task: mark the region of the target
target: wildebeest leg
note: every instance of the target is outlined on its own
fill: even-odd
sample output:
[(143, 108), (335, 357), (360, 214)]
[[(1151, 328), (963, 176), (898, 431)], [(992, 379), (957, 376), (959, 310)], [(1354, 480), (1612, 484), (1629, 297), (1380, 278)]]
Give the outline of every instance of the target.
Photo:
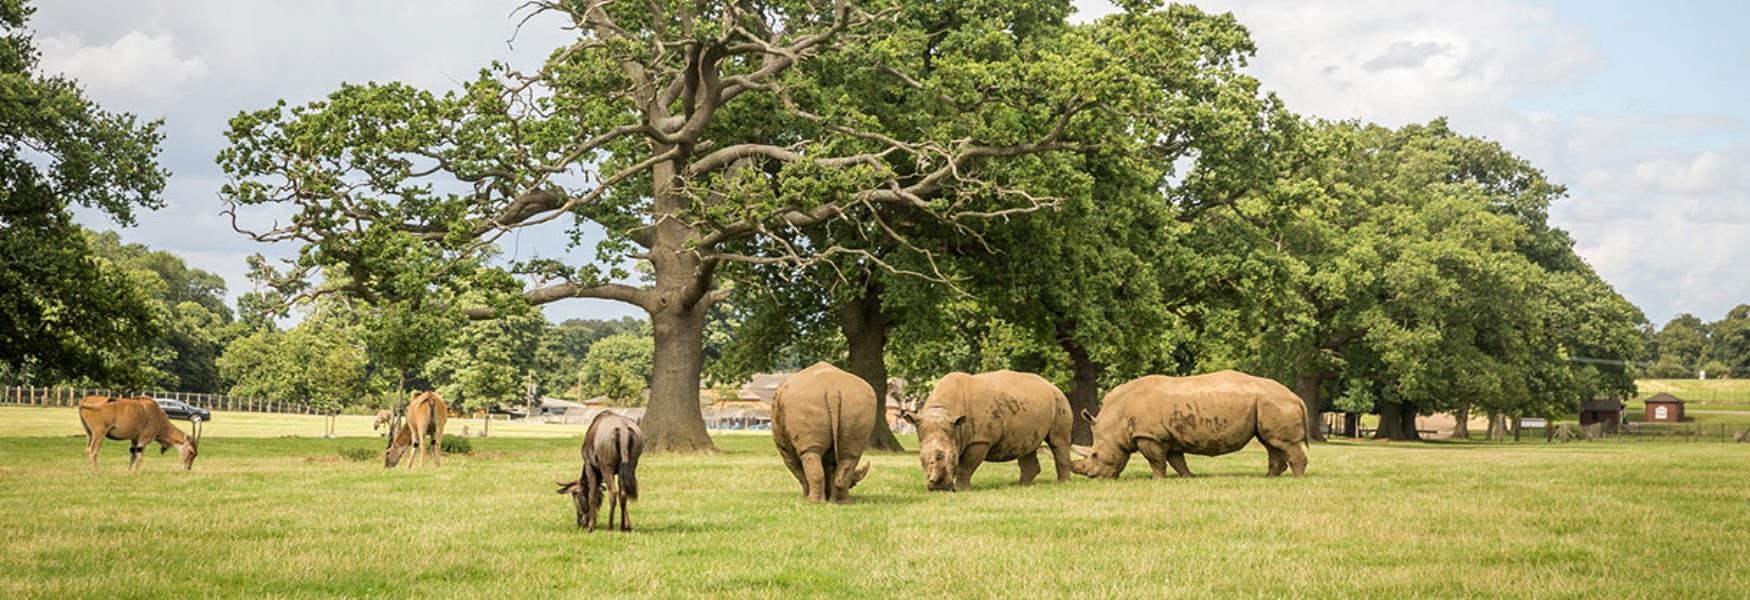
[(621, 503), (620, 516), (621, 530), (627, 532), (633, 531), (629, 521), (629, 499), (626, 495), (623, 486), (619, 495)]
[(1305, 468), (1307, 464), (1307, 457), (1302, 446), (1296, 444), (1292, 444), (1285, 447), (1283, 450), (1287, 455), (1287, 461), (1294, 477), (1298, 477), (1303, 476)]
[(1168, 452), (1157, 440), (1142, 438), (1136, 438), (1136, 445), (1149, 464), (1152, 472), (1152, 476), (1157, 479), (1166, 477), (1166, 469), (1168, 462)]
[(603, 478), (605, 489), (605, 498), (609, 507), (609, 515), (607, 521), (607, 527), (611, 530), (615, 528), (615, 514), (619, 506), (619, 498), (620, 494), (617, 488), (617, 479), (614, 474), (614, 471), (604, 468)]
[(1017, 459), (1017, 463), (1020, 468), (1020, 485), (1026, 486), (1032, 484), (1035, 478), (1041, 470), (1038, 459), (1037, 453), (1022, 456)]
[(821, 455), (816, 452), (805, 452), (800, 457), (803, 466), (805, 479), (804, 485), (805, 497), (809, 502), (823, 502), (826, 498), (827, 482)]
[(1268, 455), (1268, 464), (1267, 477), (1273, 477), (1278, 476), (1287, 469), (1287, 455), (1284, 450), (1266, 445), (1265, 448)]
[(970, 481), (974, 472), (984, 461), (989, 449), (989, 444), (973, 444), (963, 449), (957, 466), (956, 491), (965, 491), (970, 489)]
[(595, 531), (602, 494), (601, 489), (602, 485), (601, 476), (597, 469), (587, 465), (585, 469), (586, 477), (587, 504), (586, 509), (586, 529), (590, 532)]
[(1180, 477), (1194, 477), (1194, 475), (1188, 467), (1185, 461), (1185, 454), (1182, 452), (1168, 452), (1166, 456), (1168, 462)]

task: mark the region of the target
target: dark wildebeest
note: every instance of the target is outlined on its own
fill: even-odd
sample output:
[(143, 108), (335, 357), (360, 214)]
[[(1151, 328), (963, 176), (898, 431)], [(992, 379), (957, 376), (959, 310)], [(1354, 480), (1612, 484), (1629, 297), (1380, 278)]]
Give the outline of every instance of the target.
[(82, 399), (79, 406), (79, 415), (87, 436), (87, 454), (92, 470), (97, 472), (97, 456), (103, 439), (130, 441), (130, 472), (137, 471), (141, 465), (145, 447), (152, 442), (159, 442), (161, 454), (173, 446), (179, 450), (180, 465), (186, 470), (190, 470), (197, 454), (198, 438), (190, 438), (170, 423), (168, 416), (153, 399), (144, 397), (128, 398), (114, 398), (103, 396), (89, 396)]
[(556, 476), (557, 494), (571, 494), (577, 511), (577, 525), (594, 532), (605, 486), (610, 505), (609, 528), (613, 528), (615, 507), (619, 508), (621, 531), (631, 531), (627, 502), (638, 498), (637, 484), (635, 471), (643, 446), (642, 432), (637, 422), (622, 416), (604, 411), (596, 416), (587, 429), (581, 449), (584, 465), (579, 480), (566, 481)]
[(414, 448), (414, 454), (409, 463), (410, 468), (416, 464), (422, 449), (429, 454), (434, 467), (441, 467), (441, 441), (447, 418), (446, 404), (436, 392), (427, 391), (416, 394), (409, 403), (401, 426), (392, 439), (385, 454), (385, 468), (394, 468), (410, 445)]

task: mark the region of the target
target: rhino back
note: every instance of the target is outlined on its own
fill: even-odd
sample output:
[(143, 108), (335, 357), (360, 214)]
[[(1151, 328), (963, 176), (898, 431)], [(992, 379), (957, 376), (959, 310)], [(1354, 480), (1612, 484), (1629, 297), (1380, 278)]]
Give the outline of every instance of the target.
[[(867, 444), (873, 427), (875, 414), (873, 388), (856, 376), (824, 363), (818, 363), (789, 378), (778, 387), (773, 398), (773, 430), (775, 442), (782, 448), (786, 447), (798, 452), (824, 452), (831, 450), (835, 436), (840, 442), (839, 453), (844, 454), (860, 453)], [(849, 434), (861, 430), (861, 435)]]
[(1009, 461), (1036, 452), (1058, 421), (1069, 417), (1068, 399), (1051, 383), (1038, 375), (1004, 370), (985, 373), (971, 377), (965, 398), (968, 421), (972, 424), (970, 440), (989, 444), (986, 461)]
[(1172, 450), (1193, 454), (1211, 456), (1231, 453), (1243, 447), (1259, 434), (1258, 408), (1260, 399), (1269, 395), (1271, 390), (1251, 377), (1231, 371), (1188, 377), (1149, 376), (1133, 381), (1123, 397), (1114, 400), (1120, 404), (1115, 417), (1130, 420), (1132, 436), (1156, 439)]

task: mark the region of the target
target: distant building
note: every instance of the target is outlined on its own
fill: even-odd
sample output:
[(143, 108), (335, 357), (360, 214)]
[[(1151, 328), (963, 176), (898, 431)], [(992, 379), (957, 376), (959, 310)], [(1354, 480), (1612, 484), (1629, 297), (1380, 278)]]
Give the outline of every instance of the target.
[(1582, 427), (1598, 424), (1605, 433), (1617, 433), (1620, 427), (1624, 405), (1622, 401), (1616, 398), (1599, 398), (1582, 403), (1579, 422)]
[(1680, 422), (1685, 419), (1684, 412), (1685, 401), (1667, 393), (1660, 393), (1645, 400), (1645, 422)]

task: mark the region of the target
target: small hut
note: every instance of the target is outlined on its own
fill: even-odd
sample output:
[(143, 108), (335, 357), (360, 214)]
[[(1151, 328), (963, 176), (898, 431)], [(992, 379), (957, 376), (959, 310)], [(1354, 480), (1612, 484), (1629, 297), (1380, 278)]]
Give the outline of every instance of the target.
[(1604, 433), (1615, 433), (1619, 431), (1624, 406), (1623, 401), (1613, 398), (1599, 398), (1588, 401), (1582, 403), (1579, 422), (1582, 427), (1598, 424)]
[(1681, 422), (1685, 420), (1684, 411), (1685, 401), (1667, 393), (1660, 393), (1645, 400), (1645, 421), (1650, 422)]

